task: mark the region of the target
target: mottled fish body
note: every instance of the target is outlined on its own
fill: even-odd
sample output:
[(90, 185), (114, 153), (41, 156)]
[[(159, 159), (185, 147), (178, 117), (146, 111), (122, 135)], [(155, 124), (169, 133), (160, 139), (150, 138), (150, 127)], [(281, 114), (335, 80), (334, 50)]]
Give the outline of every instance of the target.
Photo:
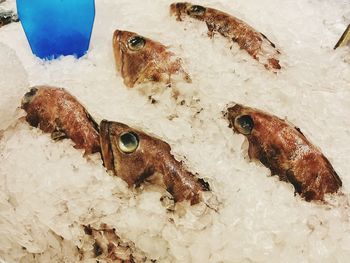
[(328, 160), (317, 147), (312, 144), (302, 133), (300, 129), (277, 117), (256, 109), (246, 107), (238, 104), (227, 109), (226, 116), (235, 132), (245, 135), (249, 143), (248, 153), (250, 158), (260, 160), (260, 162), (270, 169), (273, 175), (278, 175), (281, 180), (290, 182), (294, 185), (295, 191), (301, 195), (306, 201), (317, 200), (323, 200), (326, 193), (336, 193), (342, 185), (342, 183), (339, 177)]
[(27, 113), (26, 119), (29, 124), (42, 130), (47, 133), (51, 133), (51, 137), (55, 139), (70, 138), (75, 144), (75, 148), (85, 150), (85, 154), (95, 153), (100, 151), (98, 126), (90, 115), (77, 99), (64, 89), (60, 88), (45, 86), (35, 86), (27, 93), (26, 93), (22, 101), (22, 107)]
[(206, 23), (209, 37), (213, 37), (214, 33), (218, 33), (224, 37), (238, 44), (240, 48), (244, 50), (252, 57), (260, 63), (264, 65), (266, 69), (274, 71), (281, 69), (279, 62), (280, 51), (276, 47), (274, 43), (270, 41), (267, 37), (243, 21), (231, 15), (216, 9), (211, 8), (184, 2), (170, 4), (170, 13), (176, 16), (177, 20), (181, 21), (186, 18), (192, 18)]

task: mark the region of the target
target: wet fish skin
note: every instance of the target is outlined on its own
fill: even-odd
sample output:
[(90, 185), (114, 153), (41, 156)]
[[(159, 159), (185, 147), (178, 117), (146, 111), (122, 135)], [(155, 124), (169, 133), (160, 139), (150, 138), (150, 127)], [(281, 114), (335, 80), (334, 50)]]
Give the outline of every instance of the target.
[(290, 182), (294, 185), (296, 193), (299, 193), (306, 201), (317, 200), (324, 200), (324, 195), (328, 193), (336, 193), (342, 185), (341, 180), (326, 157), (322, 154), (320, 150), (311, 143), (302, 133), (298, 128), (277, 117), (256, 109), (250, 108), (237, 104), (227, 109), (225, 116), (229, 120), (230, 126), (237, 133), (244, 134), (248, 140), (249, 144), (248, 154), (250, 158), (260, 160), (261, 163), (270, 169), (273, 175), (278, 175), (281, 180)]
[[(161, 182), (155, 183), (164, 187), (174, 198), (175, 202), (180, 202), (188, 199), (192, 205), (201, 202), (201, 191), (209, 191), (209, 185), (201, 179), (196, 178), (195, 176), (186, 170), (181, 162), (177, 161), (171, 153), (171, 148), (167, 143), (157, 138), (151, 136), (141, 131), (132, 128), (124, 124), (116, 122), (110, 122), (105, 120), (100, 123), (101, 143), (101, 147), (104, 164), (108, 170), (112, 170), (114, 174), (120, 177), (127, 182), (130, 187), (139, 185), (152, 177), (157, 175), (161, 177)], [(133, 153), (124, 153), (117, 144), (122, 134), (126, 133), (132, 133), (138, 137), (139, 143), (138, 147)]]
[(240, 48), (246, 50), (249, 55), (264, 65), (266, 69), (274, 71), (281, 69), (278, 58), (280, 53), (275, 44), (270, 41), (264, 34), (260, 33), (243, 21), (231, 15), (216, 9), (206, 7), (185, 2), (178, 2), (170, 5), (170, 14), (176, 16), (177, 21), (181, 21), (185, 18), (188, 17), (205, 22), (208, 28), (208, 36), (211, 37), (216, 33), (220, 34), (231, 41), (236, 42)]
[(40, 128), (43, 131), (47, 133), (51, 133), (53, 139), (70, 138), (75, 144), (75, 148), (85, 150), (85, 154), (95, 153), (100, 151), (99, 138), (99, 129), (96, 123), (79, 101), (64, 89), (55, 87), (45, 86), (35, 86), (22, 98), (22, 108), (27, 112), (26, 121), (32, 126)]
[[(175, 57), (174, 53), (168, 51), (167, 47), (159, 42), (153, 40), (139, 35), (137, 33), (128, 31), (116, 30), (113, 36), (113, 48), (117, 70), (121, 73), (124, 83), (127, 87), (133, 87), (138, 84), (146, 82), (152, 82), (171, 83), (171, 76), (175, 74), (180, 74), (186, 82), (191, 82), (191, 79), (188, 73), (182, 68), (182, 59)], [(139, 45), (137, 49), (130, 49), (130, 40), (138, 38), (143, 41), (144, 45)]]

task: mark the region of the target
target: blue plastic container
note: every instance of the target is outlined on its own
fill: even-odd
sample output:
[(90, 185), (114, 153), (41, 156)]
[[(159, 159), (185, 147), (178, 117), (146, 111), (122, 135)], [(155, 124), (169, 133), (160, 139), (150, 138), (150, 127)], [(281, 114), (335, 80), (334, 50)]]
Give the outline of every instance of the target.
[(94, 0), (17, 0), (17, 8), (18, 14), (27, 38), (33, 53), (41, 58), (50, 59), (56, 58), (62, 55), (75, 55), (77, 58), (82, 56), (88, 51), (95, 15), (95, 5)]

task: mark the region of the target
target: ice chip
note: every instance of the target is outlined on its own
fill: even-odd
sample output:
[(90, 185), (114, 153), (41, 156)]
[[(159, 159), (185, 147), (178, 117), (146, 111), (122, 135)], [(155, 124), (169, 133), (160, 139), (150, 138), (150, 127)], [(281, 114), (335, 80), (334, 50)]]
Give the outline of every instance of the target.
[(18, 108), (20, 105), (22, 96), (27, 90), (29, 86), (26, 72), (23, 66), (19, 60), (14, 50), (2, 43), (0, 43), (0, 70), (1, 74), (0, 81), (0, 89), (1, 93), (0, 100), (0, 130), (4, 130), (8, 127), (20, 116), (21, 112)]

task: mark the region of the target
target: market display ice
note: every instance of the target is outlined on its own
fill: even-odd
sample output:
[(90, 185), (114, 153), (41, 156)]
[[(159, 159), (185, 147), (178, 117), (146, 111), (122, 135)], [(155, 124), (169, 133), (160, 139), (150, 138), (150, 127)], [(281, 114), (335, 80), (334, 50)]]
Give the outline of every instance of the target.
[[(79, 60), (69, 55), (52, 61), (43, 61), (33, 56), (19, 22), (13, 23), (0, 28), (0, 183), (0, 258), (7, 262), (95, 262), (94, 243), (84, 231), (84, 226), (90, 225), (95, 230), (106, 224), (129, 246), (138, 262), (269, 262), (348, 262), (350, 256), (349, 163), (350, 141), (350, 55), (348, 46), (332, 50), (350, 20), (350, 5), (348, 1), (290, 0), (240, 1), (210, 0), (198, 3), (233, 14), (267, 35), (281, 52), (279, 59), (281, 68), (277, 74), (268, 71), (237, 46), (218, 35), (208, 39), (206, 25), (195, 21), (181, 24), (168, 14), (171, 1), (118, 1), (96, 0), (96, 17), (89, 52)], [(21, 116), (25, 114), (19, 108), (23, 95), (36, 85), (49, 85), (65, 88), (80, 101), (97, 122), (106, 119), (125, 123), (168, 142), (176, 159), (183, 162), (187, 169), (198, 174), (211, 185), (211, 195), (202, 203), (192, 206), (187, 203), (174, 205), (165, 190), (146, 185), (139, 189), (130, 189), (122, 179), (106, 172), (99, 153), (84, 158), (84, 151), (75, 149), (71, 140), (54, 141), (39, 129), (30, 127)], [(286, 119), (301, 129), (329, 160), (343, 183), (339, 193), (327, 196), (325, 203), (307, 202), (294, 193), (293, 186), (281, 181), (260, 163), (249, 160), (244, 136), (233, 133), (221, 112), (234, 102), (263, 110)], [(113, 32), (117, 29), (137, 32), (162, 43), (181, 58), (193, 83), (179, 82), (169, 87), (149, 85), (127, 88), (115, 67), (112, 43)], [(14, 1), (6, 1), (1, 5), (14, 6)]]

